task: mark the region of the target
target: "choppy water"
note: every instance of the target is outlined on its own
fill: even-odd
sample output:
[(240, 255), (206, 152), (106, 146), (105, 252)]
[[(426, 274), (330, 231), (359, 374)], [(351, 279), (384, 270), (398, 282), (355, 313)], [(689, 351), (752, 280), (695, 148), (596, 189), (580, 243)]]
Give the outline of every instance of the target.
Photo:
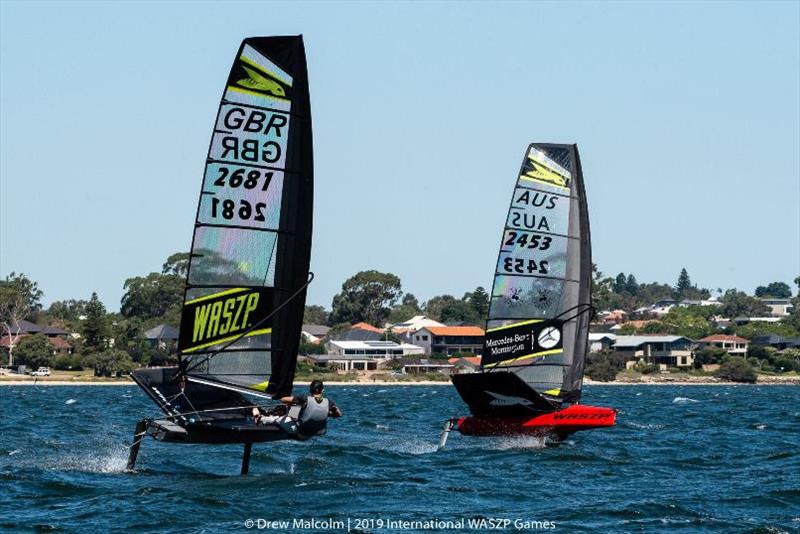
[[(247, 531), (244, 520), (334, 519), (360, 532), (399, 532), (402, 524), (388, 529), (387, 520), (472, 520), (484, 518), (551, 521), (559, 532), (800, 532), (800, 387), (718, 386), (587, 386), (583, 400), (588, 404), (612, 406), (620, 410), (617, 428), (579, 433), (560, 446), (545, 446), (540, 440), (469, 438), (453, 433), (445, 451), (436, 452), (438, 433), (445, 417), (464, 414), (464, 407), (450, 386), (429, 387), (329, 387), (328, 392), (345, 411), (345, 417), (331, 423), (328, 436), (306, 443), (255, 444), (249, 477), (238, 477), (241, 446), (166, 445), (149, 440), (143, 444), (136, 473), (123, 473), (135, 420), (154, 413), (154, 405), (136, 387), (0, 387), (0, 531), (83, 531), (88, 532), (127, 530), (178, 532)], [(322, 523), (306, 532), (326, 532)], [(289, 530), (275, 525), (270, 531)]]

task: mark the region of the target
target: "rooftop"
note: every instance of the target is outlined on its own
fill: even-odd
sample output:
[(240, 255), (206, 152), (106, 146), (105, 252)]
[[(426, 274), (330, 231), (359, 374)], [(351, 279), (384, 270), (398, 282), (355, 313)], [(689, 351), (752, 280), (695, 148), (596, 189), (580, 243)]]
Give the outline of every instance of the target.
[(168, 340), (177, 340), (179, 336), (178, 329), (166, 324), (160, 324), (144, 332), (144, 337), (148, 339), (159, 340), (167, 339)]
[(698, 341), (705, 342), (722, 342), (745, 343), (749, 343), (749, 340), (735, 335), (716, 334), (707, 336)]
[(424, 329), (437, 336), (484, 336), (485, 334), (484, 330), (478, 327), (472, 326), (442, 326), (440, 327), (424, 327)]
[(383, 334), (384, 330), (373, 326), (365, 322), (360, 322), (353, 325), (350, 329), (360, 329)]
[(329, 343), (343, 349), (354, 349), (358, 350), (373, 349), (384, 349), (388, 350), (401, 348), (404, 349), (417, 349), (422, 350), (422, 348), (408, 343), (398, 343), (391, 341), (382, 341), (372, 340), (358, 341), (345, 340), (341, 341), (330, 341)]
[(651, 335), (637, 336), (617, 336), (616, 341), (614, 346), (618, 348), (625, 347), (636, 347), (648, 343), (672, 343), (681, 340), (691, 341), (690, 339), (683, 336), (671, 335)]
[(302, 331), (316, 337), (324, 337), (330, 331), (330, 327), (324, 325), (304, 324), (302, 327)]

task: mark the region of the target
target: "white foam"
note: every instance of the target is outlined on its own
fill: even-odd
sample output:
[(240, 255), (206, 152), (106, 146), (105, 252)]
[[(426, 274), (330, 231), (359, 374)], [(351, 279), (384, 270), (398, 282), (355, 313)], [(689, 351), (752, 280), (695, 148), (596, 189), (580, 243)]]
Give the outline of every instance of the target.
[(701, 401), (693, 399), (686, 397), (676, 397), (672, 400), (673, 404), (679, 404), (696, 403)]
[(78, 401), (75, 399), (71, 399), (73, 398), (66, 400), (65, 404), (70, 405), (75, 403)]

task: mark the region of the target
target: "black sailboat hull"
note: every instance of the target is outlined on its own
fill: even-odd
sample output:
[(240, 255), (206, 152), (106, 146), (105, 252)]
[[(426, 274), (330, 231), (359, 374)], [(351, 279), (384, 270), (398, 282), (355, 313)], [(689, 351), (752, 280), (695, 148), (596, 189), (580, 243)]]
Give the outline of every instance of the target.
[(165, 418), (144, 420), (147, 434), (160, 441), (178, 443), (228, 444), (266, 442), (300, 438), (286, 432), (278, 425), (256, 425), (252, 417), (252, 410), (256, 405), (243, 395), (234, 391), (183, 380), (177, 367), (136, 369), (132, 374), (133, 379), (148, 395), (165, 414)]

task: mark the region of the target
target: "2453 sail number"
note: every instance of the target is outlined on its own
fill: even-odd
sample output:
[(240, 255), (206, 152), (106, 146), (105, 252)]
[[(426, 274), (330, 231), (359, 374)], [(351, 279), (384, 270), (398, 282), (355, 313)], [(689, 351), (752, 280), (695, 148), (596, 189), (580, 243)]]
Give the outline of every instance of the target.
[(529, 259), (506, 257), (503, 261), (503, 270), (509, 273), (528, 274), (548, 274), (549, 265), (547, 261), (541, 261), (537, 263), (534, 259)]
[(508, 246), (512, 246), (516, 245), (522, 248), (545, 250), (549, 248), (552, 241), (551, 237), (531, 233), (512, 231), (507, 231), (504, 245)]

